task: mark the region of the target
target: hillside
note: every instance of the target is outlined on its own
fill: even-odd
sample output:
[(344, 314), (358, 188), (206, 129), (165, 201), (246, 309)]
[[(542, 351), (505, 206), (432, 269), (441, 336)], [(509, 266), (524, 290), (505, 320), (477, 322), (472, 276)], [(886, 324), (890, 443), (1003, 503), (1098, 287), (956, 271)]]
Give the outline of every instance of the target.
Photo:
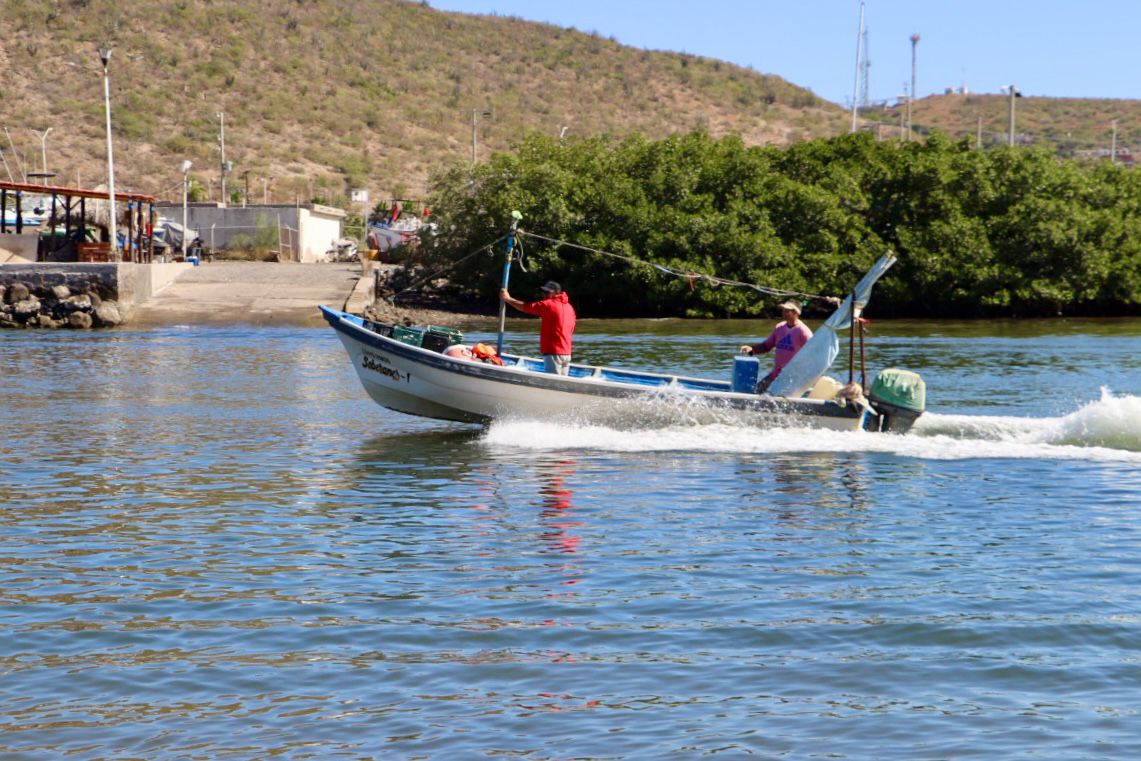
[[(111, 78), (116, 184), (121, 188), (177, 199), (182, 160), (192, 160), (191, 178), (212, 198), (219, 198), (221, 112), (224, 116), (225, 158), (233, 163), (227, 189), (249, 188), (251, 198), (283, 202), (316, 197), (344, 205), (350, 188), (368, 188), (372, 199), (423, 194), (430, 172), (452, 161), (471, 161), (474, 129), (478, 159), (507, 147), (529, 132), (577, 137), (638, 131), (654, 139), (702, 127), (715, 137), (739, 132), (747, 144), (780, 144), (846, 132), (848, 111), (778, 77), (683, 53), (643, 51), (593, 34), (507, 17), (446, 13), (410, 0), (262, 0), (257, 6), (236, 0), (6, 0), (0, 4), (0, 71), (5, 72), (0, 94), (0, 147), (12, 175), (42, 170), (44, 155), (57, 184), (97, 185), (106, 178), (103, 78), (97, 49), (106, 41), (112, 42)], [(1023, 97), (1016, 102), (1019, 141), (1072, 150), (1109, 148), (1112, 119), (1117, 119), (1118, 147), (1131, 147), (1141, 138), (1141, 102)], [(981, 117), (984, 144), (1006, 142), (1008, 99), (998, 94), (934, 96), (915, 101), (912, 118), (919, 135), (935, 129), (973, 140)], [(901, 108), (865, 111), (865, 126), (888, 138), (900, 135)]]
[[(1109, 149), (1112, 141), (1113, 121), (1117, 122), (1117, 148), (1131, 148), (1141, 142), (1141, 101), (1133, 100), (1060, 98), (1026, 96), (1015, 99), (1015, 138), (1018, 145), (1038, 145), (1056, 149), (1063, 154), (1086, 150)], [(937, 129), (957, 139), (967, 138), (974, 142), (981, 127), (983, 146), (1008, 143), (1010, 98), (1005, 94), (934, 95), (912, 103), (912, 120), (916, 133), (921, 135)], [(868, 123), (883, 122), (881, 136), (899, 137), (901, 120), (906, 118), (904, 107), (861, 111)]]
[(103, 80), (98, 48), (109, 39), (114, 49), (110, 66), (116, 186), (173, 199), (180, 193), (180, 162), (192, 160), (191, 178), (218, 195), (220, 117), (224, 113), (225, 158), (235, 163), (226, 183), (231, 191), (248, 181), (251, 198), (282, 201), (319, 196), (341, 202), (349, 188), (367, 187), (373, 199), (422, 193), (431, 170), (449, 161), (471, 161), (474, 109), (478, 158), (507, 147), (528, 131), (577, 136), (638, 131), (653, 138), (701, 127), (716, 136), (738, 131), (749, 144), (777, 143), (844, 132), (848, 118), (845, 110), (779, 78), (693, 55), (632, 49), (596, 35), (504, 17), (446, 13), (406, 0), (264, 0), (256, 5), (234, 0), (55, 0), (5, 0), (0, 5), (0, 27), (6, 30), (0, 49), (0, 121), (9, 131), (0, 140), (11, 173), (42, 170), (44, 148), (57, 184), (96, 185), (106, 177)]

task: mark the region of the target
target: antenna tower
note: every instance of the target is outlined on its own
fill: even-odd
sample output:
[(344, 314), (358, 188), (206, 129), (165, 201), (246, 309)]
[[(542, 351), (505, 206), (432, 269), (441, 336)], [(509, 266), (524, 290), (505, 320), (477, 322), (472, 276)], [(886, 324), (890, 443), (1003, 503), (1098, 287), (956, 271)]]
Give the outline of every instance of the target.
[(869, 57), (868, 36), (868, 30), (865, 28), (862, 35), (862, 42), (863, 52), (861, 68), (862, 72), (860, 106), (867, 109), (870, 105), (869, 89), (870, 71), (871, 62)]

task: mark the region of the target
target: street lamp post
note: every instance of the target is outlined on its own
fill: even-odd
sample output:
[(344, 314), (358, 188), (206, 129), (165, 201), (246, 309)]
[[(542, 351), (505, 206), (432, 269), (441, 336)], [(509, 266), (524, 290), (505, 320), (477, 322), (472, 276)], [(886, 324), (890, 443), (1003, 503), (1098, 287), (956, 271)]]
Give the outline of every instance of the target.
[(53, 131), (53, 127), (48, 127), (42, 134), (38, 133), (34, 130), (30, 130), (40, 137), (41, 143), (42, 172), (46, 175), (48, 171), (46, 155), (46, 140), (48, 135)]
[(114, 168), (112, 142), (110, 93), (109, 80), (109, 62), (113, 51), (109, 44), (100, 49), (100, 54), (104, 75), (104, 86), (106, 125), (107, 155), (109, 198), (109, 229), (112, 250), (111, 257), (112, 261), (119, 261), (117, 238), (115, 200)]
[(188, 160), (184, 160), (181, 165), (181, 171), (183, 175), (182, 192), (182, 222), (181, 249), (182, 259), (185, 260), (187, 252), (187, 231), (188, 221), (187, 217), (188, 193), (188, 173), (192, 166), (192, 162)]
[(1009, 94), (1009, 116), (1008, 139), (1008, 145), (1013, 147), (1015, 140), (1015, 97), (1022, 97), (1021, 93), (1015, 85), (1012, 84), (1001, 89)]

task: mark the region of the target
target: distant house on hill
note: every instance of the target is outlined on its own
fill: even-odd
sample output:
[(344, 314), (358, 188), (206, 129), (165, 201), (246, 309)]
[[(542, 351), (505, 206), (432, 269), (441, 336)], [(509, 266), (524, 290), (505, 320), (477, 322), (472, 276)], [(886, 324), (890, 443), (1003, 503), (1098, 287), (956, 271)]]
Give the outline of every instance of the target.
[[(1076, 150), (1073, 155), (1077, 158), (1108, 160), (1112, 158), (1110, 149), (1103, 148), (1101, 149), (1090, 149)], [(1134, 158), (1130, 149), (1124, 148), (1118, 148), (1116, 151), (1116, 163), (1125, 166), (1132, 167), (1134, 164)]]
[[(343, 222), (346, 215), (344, 210), (318, 204), (293, 205), (281, 204), (230, 206), (214, 202), (195, 202), (187, 205), (187, 228), (199, 237), (207, 248), (214, 251), (223, 251), (253, 239), (275, 238), (272, 247), (283, 261), (312, 262), (324, 261), (326, 252), (342, 237)], [(180, 224), (182, 219), (182, 203), (160, 202), (155, 207), (161, 215)]]

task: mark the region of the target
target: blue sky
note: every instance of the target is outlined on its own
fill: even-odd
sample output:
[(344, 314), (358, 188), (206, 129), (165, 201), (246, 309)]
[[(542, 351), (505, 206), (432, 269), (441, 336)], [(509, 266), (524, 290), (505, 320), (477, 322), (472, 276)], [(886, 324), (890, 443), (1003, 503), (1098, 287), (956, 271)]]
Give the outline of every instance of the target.
[[(874, 101), (895, 99), (911, 86), (911, 34), (918, 33), (916, 91), (919, 97), (965, 85), (973, 92), (998, 93), (1003, 85), (1014, 84), (1027, 96), (1118, 98), (1141, 98), (1141, 1), (1126, 0), (864, 0), (870, 62), (869, 97)], [(595, 33), (638, 48), (685, 52), (729, 61), (768, 74), (776, 74), (833, 102), (850, 105), (853, 89), (860, 1), (854, 0), (705, 0), (701, 2), (666, 0), (428, 0), (436, 10), (514, 16)]]

